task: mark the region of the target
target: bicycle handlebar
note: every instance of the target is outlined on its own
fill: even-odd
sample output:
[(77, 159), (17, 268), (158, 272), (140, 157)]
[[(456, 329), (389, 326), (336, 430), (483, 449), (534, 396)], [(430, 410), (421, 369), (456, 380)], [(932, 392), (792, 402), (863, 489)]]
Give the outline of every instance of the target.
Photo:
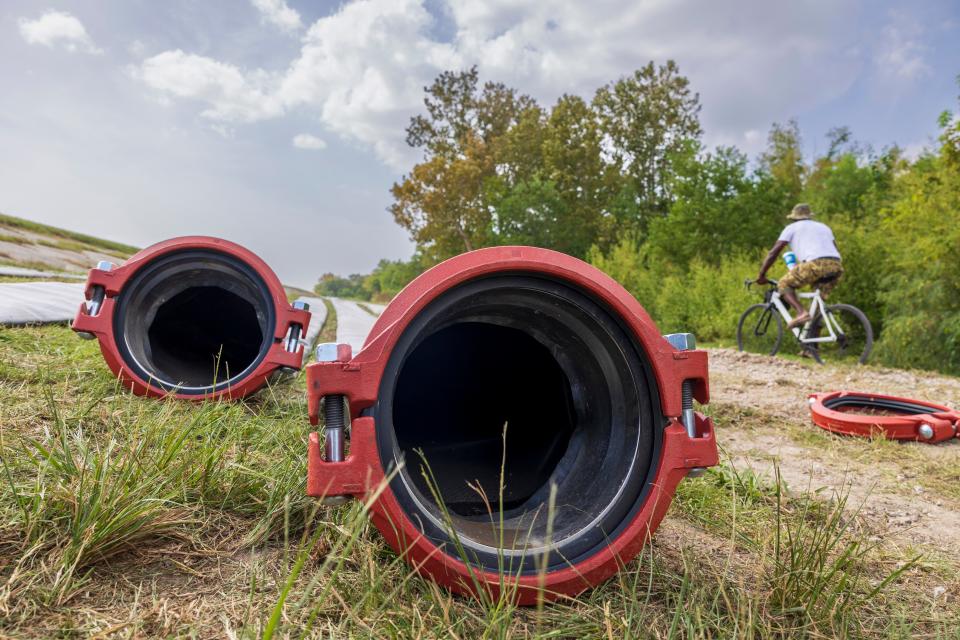
[[(778, 286), (778, 281), (771, 278), (767, 278), (767, 284), (772, 288)], [(745, 287), (748, 289), (754, 284), (756, 284), (756, 281), (747, 278), (744, 282)]]

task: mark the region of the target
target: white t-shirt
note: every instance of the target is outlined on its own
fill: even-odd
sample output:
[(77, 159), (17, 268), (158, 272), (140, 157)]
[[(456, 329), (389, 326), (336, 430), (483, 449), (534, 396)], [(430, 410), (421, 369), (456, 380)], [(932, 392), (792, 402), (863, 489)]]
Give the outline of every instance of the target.
[(813, 220), (800, 220), (786, 226), (777, 240), (789, 243), (791, 249), (796, 255), (799, 262), (806, 262), (825, 257), (841, 258), (835, 245), (833, 232), (826, 224)]

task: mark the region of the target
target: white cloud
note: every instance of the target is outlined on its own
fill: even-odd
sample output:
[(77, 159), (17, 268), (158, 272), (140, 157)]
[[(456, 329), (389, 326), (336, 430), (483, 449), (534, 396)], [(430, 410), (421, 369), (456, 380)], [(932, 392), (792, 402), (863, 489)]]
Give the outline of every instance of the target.
[(403, 139), (406, 122), (422, 102), (422, 87), (442, 69), (461, 66), (462, 62), (451, 45), (434, 41), (424, 34), (434, 20), (419, 0), (361, 0), (342, 7), (336, 14), (318, 20), (305, 35), (300, 56), (287, 71), (279, 91), (282, 101), (289, 107), (301, 107), (318, 110), (327, 128), (347, 138), (371, 145), (383, 160), (395, 167), (404, 167), (412, 156)]
[(291, 33), (297, 31), (303, 27), (300, 15), (297, 11), (289, 7), (284, 0), (251, 0), (252, 5), (260, 12), (262, 21), (272, 24), (287, 32)]
[(79, 51), (94, 54), (101, 54), (102, 50), (93, 43), (81, 21), (69, 13), (52, 10), (48, 10), (39, 18), (32, 20), (21, 17), (18, 22), (20, 32), (25, 41), (30, 44), (39, 44), (52, 48), (59, 46), (70, 52), (75, 52)]
[(327, 143), (322, 139), (312, 135), (303, 133), (295, 136), (292, 140), (293, 146), (300, 149), (311, 150), (322, 150), (327, 147)]
[(127, 45), (127, 50), (132, 56), (137, 57), (142, 57), (145, 53), (147, 49), (146, 45), (138, 39), (136, 39), (131, 42)]
[(932, 70), (925, 60), (924, 55), (926, 48), (922, 43), (922, 28), (899, 12), (892, 12), (891, 21), (882, 31), (880, 45), (876, 55), (875, 62), (882, 74), (907, 81), (916, 80), (931, 74)]
[(199, 100), (209, 105), (201, 114), (212, 120), (230, 123), (251, 122), (282, 115), (283, 110), (279, 100), (271, 91), (271, 75), (261, 71), (245, 72), (235, 66), (204, 57), (176, 50), (164, 52), (144, 60), (140, 66), (133, 69), (133, 75), (150, 87), (165, 96)]
[[(850, 87), (862, 68), (864, 55), (854, 47), (857, 36), (846, 27), (856, 16), (856, 0), (813, 0), (801, 7), (757, 0), (731, 0), (727, 3), (702, 4), (689, 0), (655, 0), (643, 3), (602, 0), (586, 4), (544, 0), (451, 1), (445, 17), (452, 22), (452, 37), (438, 37), (438, 25), (422, 0), (354, 0), (315, 22), (303, 37), (300, 53), (283, 73), (247, 72), (228, 64), (175, 51), (146, 60), (140, 74), (149, 85), (168, 96), (195, 98), (208, 104), (204, 117), (235, 122), (277, 117), (298, 109), (319, 117), (325, 128), (343, 138), (371, 146), (382, 160), (396, 169), (406, 169), (416, 154), (406, 146), (404, 130), (411, 116), (422, 110), (423, 90), (440, 71), (479, 65), (483, 78), (507, 83), (549, 104), (565, 91), (590, 97), (596, 88), (653, 60), (676, 59), (702, 98), (707, 143), (722, 140), (755, 146), (763, 142), (757, 130), (839, 96)], [(733, 15), (751, 15), (751, 20), (730, 20)], [(162, 72), (155, 67), (175, 67), (177, 72)]]

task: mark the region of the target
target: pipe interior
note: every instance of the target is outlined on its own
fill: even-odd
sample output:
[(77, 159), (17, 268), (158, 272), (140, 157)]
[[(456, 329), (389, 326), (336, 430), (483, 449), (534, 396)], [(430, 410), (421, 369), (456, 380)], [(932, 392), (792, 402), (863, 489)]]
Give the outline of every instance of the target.
[(185, 289), (159, 305), (153, 320), (148, 329), (149, 349), (154, 367), (161, 378), (193, 387), (229, 379), (248, 368), (256, 359), (264, 338), (254, 303), (231, 291), (215, 286), (196, 286)]
[(659, 439), (653, 401), (655, 390), (647, 375), (646, 357), (614, 317), (594, 301), (568, 285), (534, 277), (506, 276), (468, 284), (435, 301), (407, 330), (391, 356), (375, 411), (382, 455), (404, 463), (394, 483), (397, 498), (428, 535), (440, 542), (451, 539), (451, 528), (480, 563), (495, 567), (500, 553), (516, 556), (523, 562), (539, 549), (553, 549), (560, 564), (593, 545), (604, 544), (639, 502)]
[[(398, 384), (394, 413), (396, 424), (404, 426), (398, 432), (398, 445), (417, 459), (426, 459), (448, 509), (459, 515), (470, 516), (519, 508), (545, 486), (568, 448), (577, 423), (568, 378), (547, 348), (523, 331), (513, 328), (475, 322), (457, 324), (444, 328), (422, 342), (408, 360)], [(421, 492), (430, 496), (428, 481), (419, 473), (415, 480)], [(510, 360), (505, 368), (504, 356)]]
[(145, 267), (121, 292), (120, 331), (123, 355), (142, 376), (167, 388), (185, 392), (204, 393), (235, 382), (255, 367), (272, 344), (273, 304), (266, 286), (252, 268), (230, 256), (204, 251), (189, 251), (169, 255)]

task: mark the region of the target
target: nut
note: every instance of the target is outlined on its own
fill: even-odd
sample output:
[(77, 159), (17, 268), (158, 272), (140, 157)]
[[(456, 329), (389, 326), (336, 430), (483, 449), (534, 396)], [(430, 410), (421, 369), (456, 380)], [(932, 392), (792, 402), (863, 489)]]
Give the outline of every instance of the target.
[(321, 343), (317, 345), (315, 354), (317, 362), (345, 362), (351, 359), (352, 355), (352, 349), (349, 344), (331, 343)]
[(690, 333), (677, 333), (673, 334), (668, 334), (663, 336), (675, 349), (683, 351), (692, 350), (696, 349), (696, 342), (694, 334)]

